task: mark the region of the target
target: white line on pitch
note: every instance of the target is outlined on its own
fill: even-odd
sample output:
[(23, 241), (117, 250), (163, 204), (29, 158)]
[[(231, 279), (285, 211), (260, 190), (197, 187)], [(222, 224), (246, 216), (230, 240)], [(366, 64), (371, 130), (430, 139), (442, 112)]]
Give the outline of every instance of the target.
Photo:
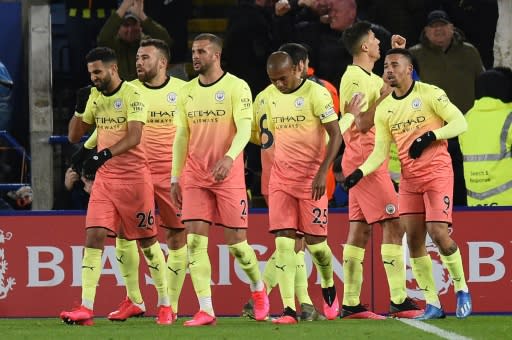
[(417, 320), (405, 319), (397, 319), (400, 321), (410, 326), (421, 330), (430, 333), (434, 334), (442, 338), (452, 340), (471, 340), (471, 338), (457, 334), (458, 333), (451, 332), (423, 322)]

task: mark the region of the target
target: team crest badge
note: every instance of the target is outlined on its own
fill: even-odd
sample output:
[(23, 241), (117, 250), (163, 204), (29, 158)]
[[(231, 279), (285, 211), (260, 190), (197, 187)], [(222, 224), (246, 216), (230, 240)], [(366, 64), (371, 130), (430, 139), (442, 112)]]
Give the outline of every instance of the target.
[(225, 95), (224, 91), (220, 90), (215, 93), (215, 99), (216, 101), (221, 102), (224, 100), (225, 96)]
[(174, 104), (176, 103), (177, 98), (177, 94), (173, 92), (171, 92), (167, 94), (167, 99), (169, 103)]
[(302, 108), (304, 105), (304, 98), (300, 97), (295, 100), (295, 107), (298, 108)]
[(114, 102), (114, 109), (117, 110), (121, 109), (122, 107), (122, 100), (120, 99), (116, 99)]
[(388, 215), (393, 215), (396, 211), (396, 209), (395, 205), (390, 203), (386, 205), (385, 210)]
[(412, 102), (412, 108), (415, 109), (419, 109), (421, 106), (421, 100), (419, 98), (415, 98)]

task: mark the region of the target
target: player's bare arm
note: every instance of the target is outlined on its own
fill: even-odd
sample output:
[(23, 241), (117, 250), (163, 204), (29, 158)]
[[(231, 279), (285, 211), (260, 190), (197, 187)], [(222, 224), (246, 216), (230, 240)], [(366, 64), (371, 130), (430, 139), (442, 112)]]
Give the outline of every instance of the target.
[(340, 130), (338, 125), (338, 121), (334, 120), (323, 125), (329, 136), (329, 141), (327, 145), (326, 151), (326, 155), (324, 160), (320, 166), (318, 172), (313, 181), (312, 188), (312, 199), (318, 200), (325, 194), (326, 184), (326, 180), (327, 172), (336, 157), (342, 142), (342, 138)]
[(171, 184), (171, 190), (170, 194), (171, 196), (171, 200), (174, 205), (180, 209), (182, 209), (182, 196), (181, 187), (179, 183), (180, 182), (174, 182), (172, 183)]
[(84, 122), (81, 117), (73, 116), (69, 123), (68, 128), (68, 140), (72, 143), (77, 143), (79, 142), (81, 137), (85, 135), (92, 127), (93, 126), (89, 124)]

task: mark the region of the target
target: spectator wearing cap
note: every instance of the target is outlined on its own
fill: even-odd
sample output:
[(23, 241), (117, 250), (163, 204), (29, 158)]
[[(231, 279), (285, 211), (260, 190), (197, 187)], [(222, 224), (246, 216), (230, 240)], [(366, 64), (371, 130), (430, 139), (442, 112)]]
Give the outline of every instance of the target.
[[(465, 41), (463, 33), (455, 28), (447, 14), (441, 10), (434, 10), (428, 14), (427, 22), (420, 37), (420, 43), (410, 48), (410, 51), (417, 60), (419, 71), (419, 76), (422, 81), (435, 85), (443, 89), (454, 104), (465, 114), (473, 104), (475, 96), (474, 84), (477, 77), (484, 69), (479, 53), (475, 47)], [(457, 137), (448, 140), (448, 150), (452, 159), (452, 166), (454, 173), (454, 194), (453, 201), (454, 205), (467, 205), (462, 156)]]
[(425, 82), (436, 85), (445, 90), (450, 100), (465, 114), (473, 104), (474, 98), (474, 86), (476, 78), (484, 69), (478, 50), (472, 45), (466, 42), (463, 33), (455, 28), (447, 14), (441, 10), (436, 10), (429, 13), (426, 25), (420, 37), (420, 43), (409, 49), (416, 58), (419, 65), (420, 78)]
[(468, 130), (459, 137), (461, 147), (464, 158), (464, 171), (467, 189), (467, 196), (468, 206), (512, 206), (512, 160), (511, 156), (512, 140), (512, 72), (509, 68), (502, 68), (498, 67), (481, 73), (476, 82), (476, 99), (473, 106), (466, 115)]
[(109, 18), (105, 23), (98, 36), (98, 45), (112, 48), (116, 53), (118, 60), (118, 71), (122, 79), (127, 80), (132, 80), (137, 78), (135, 63), (136, 55), (141, 40), (151, 38), (164, 40), (167, 44), (171, 45), (171, 37), (165, 28), (147, 16), (144, 11), (144, 0), (123, 0), (118, 9)]

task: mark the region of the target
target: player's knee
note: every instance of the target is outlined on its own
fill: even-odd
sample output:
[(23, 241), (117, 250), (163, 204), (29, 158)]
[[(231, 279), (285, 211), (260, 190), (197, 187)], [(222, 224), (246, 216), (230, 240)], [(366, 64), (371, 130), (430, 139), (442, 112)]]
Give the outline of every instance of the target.
[[(187, 246), (189, 250), (190, 254), (200, 250), (204, 247), (202, 238), (206, 237), (204, 236), (193, 234), (189, 234), (187, 237)], [(207, 245), (206, 243), (206, 247), (207, 249)]]

